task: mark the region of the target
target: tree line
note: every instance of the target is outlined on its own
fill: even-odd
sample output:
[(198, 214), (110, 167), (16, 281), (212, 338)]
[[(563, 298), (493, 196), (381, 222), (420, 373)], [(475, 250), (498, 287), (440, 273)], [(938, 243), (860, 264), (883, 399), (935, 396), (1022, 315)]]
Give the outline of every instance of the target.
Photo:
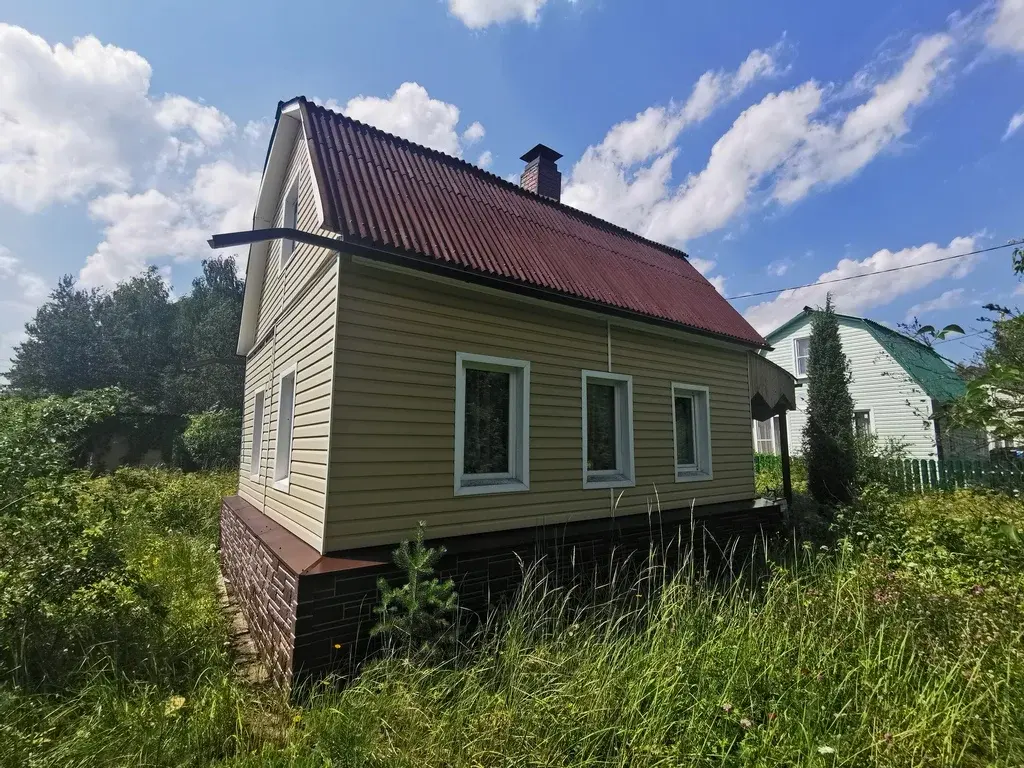
[(4, 393), (25, 398), (68, 397), (85, 392), (117, 387), (131, 409), (150, 414), (181, 416), (217, 413), (216, 423), (234, 433), (240, 426), (239, 407), (243, 397), (244, 359), (235, 354), (245, 283), (237, 274), (234, 258), (222, 257), (202, 261), (202, 273), (193, 280), (189, 293), (175, 298), (154, 266), (108, 290), (81, 288), (72, 276), (65, 275), (25, 327), (26, 339), (14, 348)]

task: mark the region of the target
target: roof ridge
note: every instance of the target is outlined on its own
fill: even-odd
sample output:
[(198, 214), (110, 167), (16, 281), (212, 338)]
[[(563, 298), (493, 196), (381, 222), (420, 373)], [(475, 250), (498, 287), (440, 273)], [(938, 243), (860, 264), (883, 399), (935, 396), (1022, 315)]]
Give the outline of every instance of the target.
[(583, 220), (611, 233), (652, 246), (689, 264), (690, 256), (685, 251), (645, 237), (599, 217), (566, 204), (524, 189), (519, 185), (469, 162), (463, 159), (412, 141), (336, 111), (312, 101), (302, 95), (291, 101), (300, 100), (309, 108), (314, 108), (334, 116), (385, 138), (426, 154), (450, 165), (463, 168), (483, 177), (487, 181), (494, 182), (529, 199), (535, 200)]

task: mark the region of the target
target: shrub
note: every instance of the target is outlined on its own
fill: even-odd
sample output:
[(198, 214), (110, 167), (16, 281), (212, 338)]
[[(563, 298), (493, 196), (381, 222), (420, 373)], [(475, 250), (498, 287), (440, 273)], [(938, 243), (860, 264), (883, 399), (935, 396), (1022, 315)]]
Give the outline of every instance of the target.
[(188, 419), (189, 423), (182, 435), (182, 441), (190, 458), (200, 468), (206, 469), (238, 467), (241, 438), (241, 412), (234, 410), (217, 408), (197, 414), (190, 415)]
[(26, 493), (26, 486), (34, 480), (59, 479), (70, 471), (79, 454), (87, 445), (91, 430), (114, 415), (123, 397), (118, 389), (89, 391), (72, 397), (53, 396), (34, 400), (8, 395), (0, 395), (0, 515), (4, 514), (4, 508)]
[(851, 500), (855, 492), (856, 464), (853, 424), (853, 402), (849, 391), (850, 373), (848, 361), (843, 351), (837, 318), (829, 294), (824, 308), (815, 313), (812, 320), (808, 369), (807, 423), (804, 432), (803, 453), (807, 463), (809, 490), (813, 497), (821, 504), (845, 503)]

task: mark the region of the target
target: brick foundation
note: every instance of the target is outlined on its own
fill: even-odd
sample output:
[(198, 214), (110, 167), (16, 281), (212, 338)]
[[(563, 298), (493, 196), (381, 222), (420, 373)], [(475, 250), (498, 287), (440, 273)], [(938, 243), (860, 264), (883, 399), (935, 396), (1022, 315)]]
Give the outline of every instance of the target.
[[(378, 601), (377, 578), (383, 576), (400, 584), (402, 576), (390, 562), (390, 548), (376, 548), (322, 556), (239, 497), (225, 498), (221, 513), (221, 560), (223, 573), (246, 615), (255, 644), (273, 678), (285, 687), (330, 672), (350, 675), (373, 650), (369, 635)], [(522, 565), (540, 560), (560, 577), (608, 569), (613, 553), (616, 564), (645, 559), (652, 545), (670, 561), (680, 555), (680, 545), (703, 562), (722, 561), (733, 550), (746, 551), (757, 536), (780, 528), (781, 507), (743, 502), (662, 513), (657, 520), (643, 515), (450, 538), (442, 541), (448, 551), (438, 567), (440, 577), (454, 580), (462, 610), (481, 616), (515, 592), (522, 580)]]

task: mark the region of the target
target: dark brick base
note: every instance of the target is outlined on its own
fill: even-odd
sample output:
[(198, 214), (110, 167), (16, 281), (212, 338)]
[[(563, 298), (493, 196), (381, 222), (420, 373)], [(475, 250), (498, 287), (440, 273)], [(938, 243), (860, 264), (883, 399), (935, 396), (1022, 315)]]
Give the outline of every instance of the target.
[[(243, 609), (258, 650), (276, 680), (286, 686), (331, 672), (351, 675), (373, 649), (369, 636), (378, 599), (377, 580), (380, 575), (399, 584), (402, 576), (390, 562), (390, 549), (376, 548), (321, 556), (239, 497), (225, 498), (221, 513), (222, 568)], [(542, 560), (547, 571), (560, 578), (607, 574), (612, 566), (623, 567), (645, 561), (652, 547), (668, 565), (694, 556), (699, 566), (714, 569), (747, 552), (757, 536), (779, 530), (782, 518), (780, 507), (741, 502), (663, 513), (653, 519), (644, 515), (459, 537), (431, 543), (443, 543), (448, 550), (439, 567), (439, 576), (455, 581), (461, 609), (480, 616), (512, 595), (522, 582), (523, 566)]]

